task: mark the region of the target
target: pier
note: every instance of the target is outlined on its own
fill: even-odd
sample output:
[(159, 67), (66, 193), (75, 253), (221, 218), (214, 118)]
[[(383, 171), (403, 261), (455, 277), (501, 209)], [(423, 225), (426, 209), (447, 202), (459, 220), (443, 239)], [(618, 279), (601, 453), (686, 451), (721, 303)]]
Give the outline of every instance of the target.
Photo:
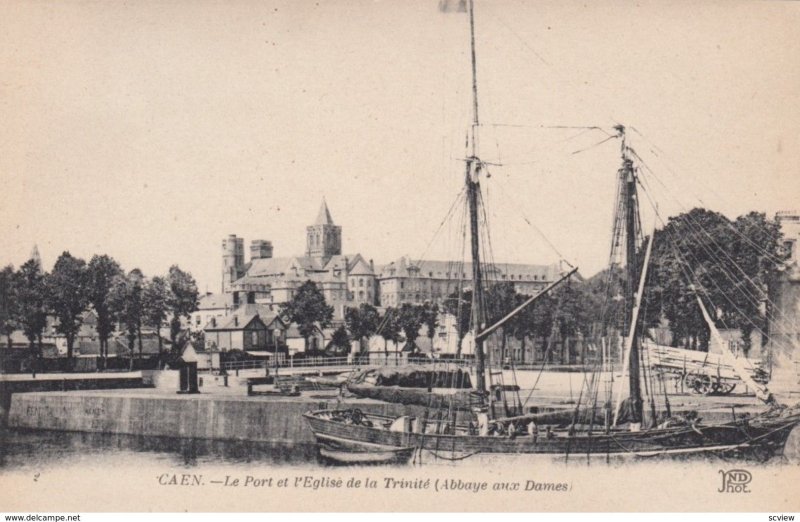
[[(247, 380), (264, 373), (256, 369), (239, 371), (240, 376), (228, 375), (226, 387), (224, 376), (203, 374), (199, 394), (178, 394), (178, 371), (169, 371), (122, 374), (73, 374), (71, 379), (63, 375), (37, 376), (35, 384), (29, 375), (3, 376), (3, 384), (22, 387), (10, 397), (5, 424), (12, 429), (50, 430), (256, 442), (263, 443), (312, 443), (314, 438), (301, 416), (305, 411), (340, 406), (387, 415), (422, 415), (425, 407), (396, 404), (354, 397), (341, 397), (337, 389), (327, 388), (305, 391), (296, 397), (247, 395)], [(712, 397), (681, 394), (669, 397), (674, 411), (702, 410), (701, 416), (707, 420), (727, 418), (733, 415), (759, 410), (754, 397), (743, 395)], [(573, 407), (581, 377), (569, 373), (545, 372), (527, 406), (544, 411)], [(33, 392), (34, 384), (40, 388)]]

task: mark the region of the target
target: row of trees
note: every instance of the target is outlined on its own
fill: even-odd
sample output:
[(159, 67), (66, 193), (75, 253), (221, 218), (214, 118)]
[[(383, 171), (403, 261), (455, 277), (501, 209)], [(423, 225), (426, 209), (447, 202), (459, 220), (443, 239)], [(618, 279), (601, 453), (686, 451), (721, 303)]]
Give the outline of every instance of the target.
[[(177, 346), (177, 337), (181, 330), (181, 319), (186, 318), (197, 309), (198, 291), (196, 283), (192, 276), (174, 264), (165, 276), (145, 277), (141, 270), (134, 269), (126, 273), (117, 261), (106, 255), (95, 255), (89, 262), (65, 252), (60, 255), (50, 273), (45, 272), (37, 259), (30, 259), (17, 270), (10, 265), (0, 270), (0, 333), (8, 336), (8, 348), (12, 346), (11, 333), (21, 329), (29, 342), (32, 354), (41, 355), (42, 337), (47, 325), (47, 316), (54, 317), (54, 330), (66, 339), (67, 355), (71, 366), (76, 338), (83, 324), (84, 314), (89, 308), (97, 314), (96, 329), (104, 364), (108, 356), (108, 342), (118, 325), (125, 332), (130, 353), (134, 353), (135, 344), (138, 339), (140, 357), (142, 350), (142, 327), (149, 327), (158, 332), (164, 325), (169, 324), (172, 347)], [(162, 347), (160, 333), (158, 337), (160, 352)]]
[[(351, 340), (357, 340), (364, 352), (364, 340), (378, 333), (387, 341), (398, 342), (402, 334), (413, 350), (421, 328), (425, 325), (428, 338), (433, 338), (438, 324), (439, 309), (437, 305), (418, 305), (404, 304), (398, 308), (387, 308), (382, 316), (375, 307), (369, 304), (362, 304), (358, 307), (347, 308), (345, 312), (345, 325), (339, 327), (334, 333), (331, 344), (334, 351), (348, 353)], [(323, 294), (312, 281), (307, 281), (298, 288), (292, 300), (283, 305), (281, 312), (287, 320), (298, 325), (298, 329), (305, 341), (305, 351), (309, 354), (309, 340), (317, 327), (324, 328), (330, 326), (333, 316), (333, 308), (327, 304)]]
[[(696, 300), (697, 292), (702, 295), (719, 327), (741, 330), (745, 351), (749, 351), (754, 331), (760, 333), (765, 343), (770, 329), (784, 320), (774, 306), (774, 294), (785, 257), (779, 224), (762, 213), (752, 212), (731, 220), (719, 213), (697, 208), (669, 219), (666, 225), (655, 233), (654, 244), (640, 317), (649, 328), (666, 323), (670, 329), (673, 346), (707, 350), (709, 331)], [(520, 312), (497, 332), (501, 339), (501, 357), (505, 356), (506, 341), (512, 336), (521, 342), (524, 355), (526, 339), (576, 336), (602, 336), (619, 330), (623, 324), (625, 282), (622, 268), (612, 267), (585, 281), (567, 281)], [(405, 304), (397, 308), (388, 308), (382, 317), (370, 304), (346, 310), (346, 333), (359, 342), (378, 332), (387, 341), (397, 342), (402, 336), (413, 346), (423, 325), (427, 325), (428, 336), (432, 338), (438, 323), (438, 306)], [(512, 283), (504, 282), (488, 285), (484, 305), (486, 326), (496, 323), (529, 297), (517, 293)], [(470, 329), (472, 298), (471, 290), (448, 296), (441, 309), (457, 318), (458, 354), (465, 336)], [(638, 261), (641, 268), (643, 251)]]
[(650, 310), (651, 326), (662, 317), (668, 320), (674, 345), (695, 349), (706, 349), (709, 337), (709, 330), (697, 304), (696, 293), (700, 294), (719, 327), (741, 329), (745, 351), (749, 351), (755, 332), (761, 332), (766, 343), (770, 326), (781, 322), (784, 318), (775, 316), (777, 312), (772, 304), (781, 268), (786, 256), (782, 248), (782, 237), (779, 222), (768, 219), (764, 213), (750, 212), (731, 221), (721, 214), (703, 209), (697, 208), (669, 219), (666, 226), (655, 232), (652, 260), (643, 305)]
[(359, 342), (361, 352), (365, 351), (364, 340), (376, 334), (380, 335), (384, 340), (385, 350), (389, 341), (396, 343), (403, 337), (408, 344), (407, 348), (411, 353), (419, 351), (416, 342), (420, 335), (420, 331), (424, 329), (425, 335), (432, 340), (439, 324), (439, 308), (437, 304), (427, 303), (420, 305), (406, 303), (396, 308), (390, 307), (385, 310), (384, 314), (380, 315), (376, 308), (368, 304), (362, 304), (357, 308), (348, 308), (345, 313), (345, 323), (352, 338)]

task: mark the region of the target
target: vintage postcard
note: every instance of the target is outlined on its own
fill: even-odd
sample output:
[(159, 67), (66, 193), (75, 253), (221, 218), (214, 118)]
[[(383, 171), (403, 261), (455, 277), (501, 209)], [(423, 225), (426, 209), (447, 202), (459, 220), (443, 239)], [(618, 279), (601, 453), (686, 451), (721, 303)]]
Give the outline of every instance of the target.
[(0, 5), (0, 177), (3, 189), (0, 222), (0, 505), (8, 513), (392, 511), (527, 512), (768, 512), (780, 517), (800, 510), (800, 237), (800, 4), (791, 1), (599, 2), (506, 0), (20, 1)]

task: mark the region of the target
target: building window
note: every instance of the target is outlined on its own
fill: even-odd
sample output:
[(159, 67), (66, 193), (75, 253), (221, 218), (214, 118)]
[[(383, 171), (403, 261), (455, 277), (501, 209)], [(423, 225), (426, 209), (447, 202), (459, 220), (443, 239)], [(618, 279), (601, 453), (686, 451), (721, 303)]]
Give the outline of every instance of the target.
[(404, 283), (402, 280), (400, 283), (400, 288), (403, 289), (404, 287)]
[(363, 287), (364, 286), (364, 282), (363, 278), (359, 278), (359, 287)]

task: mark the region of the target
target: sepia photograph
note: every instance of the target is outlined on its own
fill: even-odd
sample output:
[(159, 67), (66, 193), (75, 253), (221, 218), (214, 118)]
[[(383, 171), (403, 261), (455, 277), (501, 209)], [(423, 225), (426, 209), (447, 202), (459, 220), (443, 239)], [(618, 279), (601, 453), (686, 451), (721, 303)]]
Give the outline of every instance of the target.
[(800, 135), (800, 3), (778, 1), (314, 0), (7, 1), (0, 5), (0, 420), (0, 510), (26, 520), (80, 521), (81, 514), (323, 512), (762, 513), (763, 520), (790, 520), (800, 509)]

